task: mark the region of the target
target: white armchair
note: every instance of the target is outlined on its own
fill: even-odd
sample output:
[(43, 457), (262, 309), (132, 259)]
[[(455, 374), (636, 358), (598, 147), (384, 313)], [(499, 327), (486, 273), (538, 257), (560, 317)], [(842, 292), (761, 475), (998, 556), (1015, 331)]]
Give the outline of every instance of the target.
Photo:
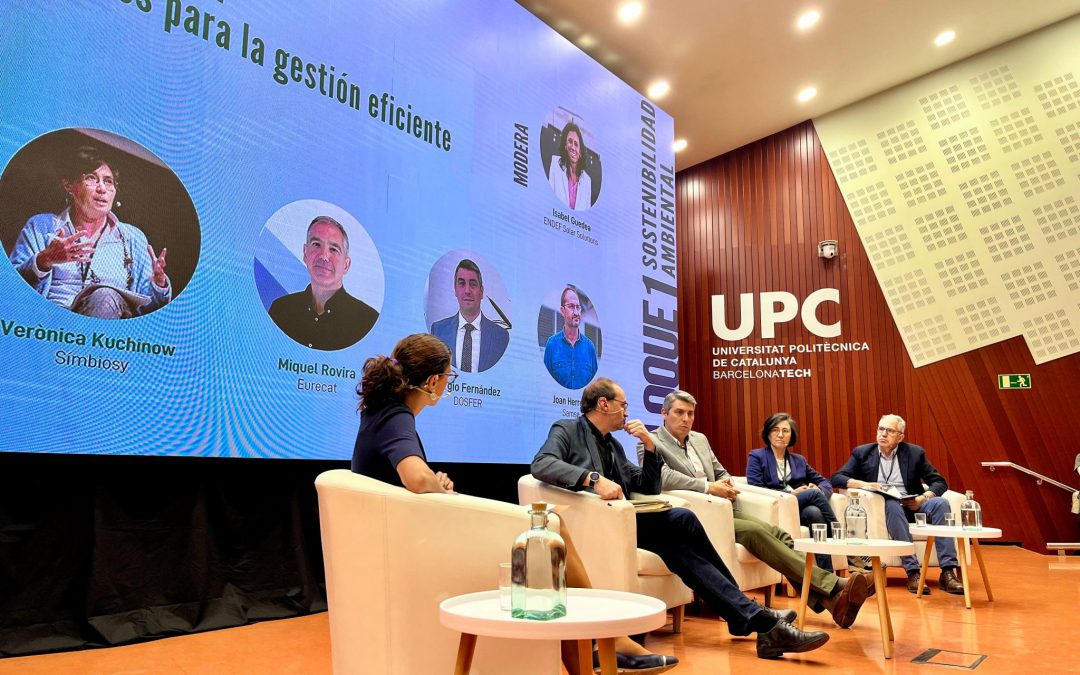
[[(331, 470), (316, 478), (328, 599), (333, 672), (337, 675), (376, 673), (391, 675), (450, 672), (454, 665), (460, 634), (440, 626), (438, 604), (455, 595), (496, 588), (498, 563), (509, 561), (513, 540), (531, 526), (528, 512), (519, 506), (464, 495), (416, 494), (346, 470)], [(477, 642), (472, 673), (498, 675), (511, 672), (549, 675), (560, 670), (559, 643), (552, 641), (515, 640), (484, 638)]]
[[(684, 490), (674, 490), (663, 493), (685, 500), (689, 509), (697, 515), (714, 547), (735, 578), (740, 590), (764, 589), (765, 605), (771, 606), (774, 586), (782, 580), (782, 575), (751, 554), (743, 545), (736, 543), (734, 535), (733, 506), (729, 500), (704, 493)], [(777, 515), (776, 501), (764, 496), (745, 493), (739, 496), (740, 508), (749, 514), (771, 523), (775, 523)]]
[[(569, 507), (563, 512), (562, 528), (569, 532), (594, 587), (639, 593), (660, 599), (673, 611), (673, 632), (680, 632), (685, 607), (693, 598), (692, 591), (668, 569), (659, 556), (636, 546), (636, 517), (634, 505), (625, 500), (602, 500), (592, 492), (574, 492), (553, 486), (526, 475), (518, 480), (519, 501), (524, 504), (540, 501)], [(668, 497), (674, 506), (685, 506), (681, 499)]]
[[(885, 517), (884, 504), (886, 498), (881, 495), (863, 490), (853, 489), (859, 493), (860, 502), (867, 511), (867, 534), (869, 538), (889, 539)], [(942, 496), (949, 502), (951, 510), (957, 517), (959, 522), (960, 507), (966, 496), (962, 494), (948, 489)], [(843, 508), (836, 512), (839, 518), (844, 519), (844, 509), (849, 501), (847, 494), (850, 490), (842, 490), (843, 500)], [(890, 558), (882, 558), (882, 564), (889, 566), (900, 566), (900, 558), (895, 556)], [(936, 548), (931, 550), (931, 558), (929, 566), (938, 567)], [(922, 562), (925, 546), (916, 545), (916, 557)], [(917, 542), (926, 542), (926, 536), (917, 534), (912, 537)], [(837, 502), (833, 500), (834, 510)], [(968, 545), (967, 540), (963, 544)]]

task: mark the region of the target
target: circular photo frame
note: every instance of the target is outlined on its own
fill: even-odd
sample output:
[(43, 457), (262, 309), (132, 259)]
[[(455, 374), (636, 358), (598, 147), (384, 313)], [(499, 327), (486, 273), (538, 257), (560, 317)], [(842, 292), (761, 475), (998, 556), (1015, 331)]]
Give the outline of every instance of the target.
[(151, 314), (175, 300), (189, 283), (198, 264), (201, 236), (199, 219), (191, 197), (179, 177), (153, 152), (133, 140), (107, 131), (85, 128), (68, 128), (48, 132), (28, 142), (12, 158), (0, 177), (0, 240), (10, 263), (33, 291), (53, 305), (81, 315), (106, 319), (128, 319)]
[(545, 297), (537, 318), (537, 334), (538, 346), (542, 349), (544, 366), (554, 380), (567, 389), (582, 389), (595, 377), (603, 349), (603, 333), (595, 306), (585, 291), (573, 284), (568, 283), (549, 292)]
[(273, 321), (284, 334), (305, 347), (325, 351), (345, 349), (357, 343), (371, 331), (378, 319), (384, 300), (384, 273), (379, 252), (367, 231), (356, 218), (339, 206), (321, 200), (310, 199), (293, 202), (282, 207), (269, 218), (258, 237), (254, 262), (254, 276), (261, 303)]
[(601, 160), (593, 134), (581, 116), (563, 107), (557, 107), (547, 115), (541, 126), (539, 150), (541, 163), (551, 189), (562, 204), (573, 211), (582, 211), (592, 208), (599, 199), (603, 176)]
[(495, 366), (503, 356), (507, 348), (512, 328), (512, 307), (504, 281), (494, 265), (473, 250), (457, 249), (448, 252), (439, 258), (429, 272), (425, 289), (425, 323), (429, 332), (443, 341), (451, 350), (453, 367), (463, 372), (483, 372)]

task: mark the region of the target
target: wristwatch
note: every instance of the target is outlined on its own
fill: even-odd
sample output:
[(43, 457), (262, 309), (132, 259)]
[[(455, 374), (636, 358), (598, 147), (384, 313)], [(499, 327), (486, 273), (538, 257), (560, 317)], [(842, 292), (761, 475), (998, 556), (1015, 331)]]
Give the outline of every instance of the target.
[(586, 487), (591, 487), (595, 485), (599, 480), (601, 476), (599, 472), (595, 471), (592, 471), (587, 474), (587, 480)]

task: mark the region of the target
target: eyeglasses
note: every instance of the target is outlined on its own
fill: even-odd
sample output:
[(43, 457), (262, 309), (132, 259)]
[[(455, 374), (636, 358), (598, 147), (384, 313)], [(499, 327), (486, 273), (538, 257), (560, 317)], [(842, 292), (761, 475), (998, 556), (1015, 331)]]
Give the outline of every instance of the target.
[(116, 189), (116, 182), (114, 178), (108, 175), (100, 177), (92, 173), (82, 174), (80, 181), (88, 188), (95, 188), (101, 185), (108, 189)]
[(900, 430), (888, 428), (887, 427), (879, 426), (877, 429), (878, 434), (885, 433), (891, 436), (898, 435), (902, 433)]
[(606, 399), (611, 402), (616, 403), (621, 405), (623, 410), (626, 411), (628, 410), (628, 400), (610, 399)]
[(451, 370), (443, 374), (446, 375), (448, 384), (453, 384), (459, 376), (458, 372)]
[(579, 311), (583, 308), (578, 304), (562, 304), (562, 308), (563, 307), (571, 311)]

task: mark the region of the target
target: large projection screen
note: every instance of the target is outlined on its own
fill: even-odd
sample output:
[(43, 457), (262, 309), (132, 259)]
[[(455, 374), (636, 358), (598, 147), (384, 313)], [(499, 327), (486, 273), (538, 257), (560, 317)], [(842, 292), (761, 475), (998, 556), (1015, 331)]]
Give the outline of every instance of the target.
[[(577, 414), (582, 387), (595, 375), (609, 376), (625, 387), (632, 416), (656, 425), (662, 398), (677, 382), (673, 119), (514, 2), (389, 1), (90, 0), (55, 3), (15, 0), (0, 5), (0, 101), (0, 240), (7, 263), (0, 261), (0, 451), (56, 453), (341, 459), (350, 457), (358, 423), (356, 386), (365, 358), (388, 352), (403, 335), (428, 331), (453, 342), (454, 316), (479, 302), (482, 317), (479, 360), (418, 423), (432, 461), (523, 463), (530, 461), (553, 420)], [(595, 369), (558, 360), (563, 354), (547, 346), (564, 326), (563, 290), (576, 288), (581, 330), (597, 352)], [(454, 292), (462, 261), (474, 263), (483, 290)], [(313, 288), (335, 287), (343, 288), (326, 302), (330, 314), (312, 314)]]

